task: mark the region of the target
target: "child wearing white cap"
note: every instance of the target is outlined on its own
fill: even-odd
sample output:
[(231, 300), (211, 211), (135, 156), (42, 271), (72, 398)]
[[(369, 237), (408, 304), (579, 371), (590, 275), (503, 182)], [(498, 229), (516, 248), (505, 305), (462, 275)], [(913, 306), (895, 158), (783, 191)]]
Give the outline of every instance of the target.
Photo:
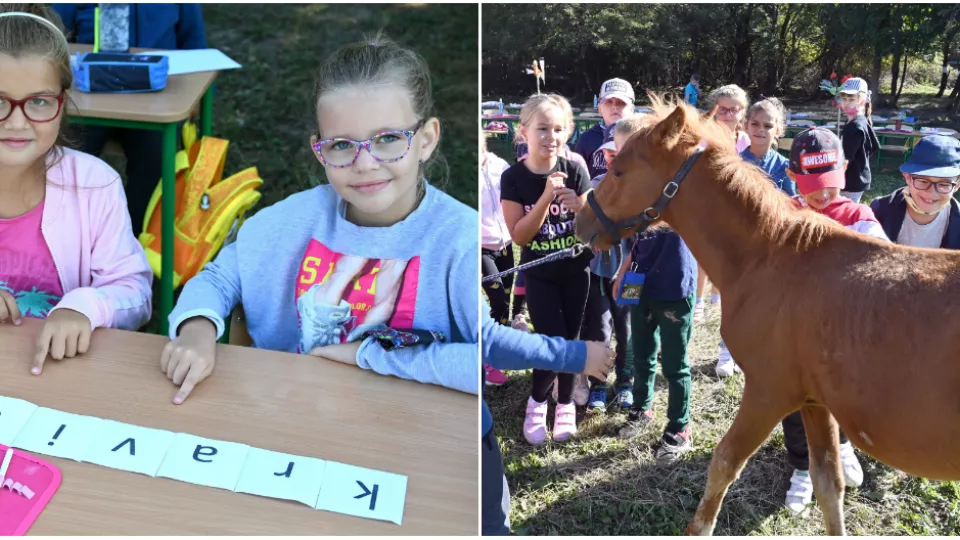
[(847, 115), (848, 122), (843, 126), (840, 137), (843, 144), (843, 151), (849, 162), (845, 175), (846, 183), (842, 191), (842, 195), (858, 203), (864, 192), (869, 189), (872, 181), (870, 158), (879, 151), (879, 144), (870, 119), (872, 112), (871, 93), (865, 80), (858, 78), (849, 78), (839, 90), (841, 110)]
[(605, 139), (605, 129), (611, 126), (620, 119), (633, 115), (635, 94), (631, 84), (623, 79), (616, 78), (605, 81), (601, 87), (598, 109), (602, 118), (602, 122), (597, 124), (580, 136), (574, 151), (579, 154), (587, 161), (590, 178), (594, 178), (606, 172), (607, 164), (603, 154), (599, 149)]

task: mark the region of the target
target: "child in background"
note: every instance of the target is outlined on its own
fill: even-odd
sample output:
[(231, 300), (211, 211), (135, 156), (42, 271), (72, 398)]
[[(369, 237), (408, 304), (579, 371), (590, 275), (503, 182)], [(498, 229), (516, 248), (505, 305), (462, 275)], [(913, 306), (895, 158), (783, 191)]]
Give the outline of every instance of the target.
[[(500, 183), (502, 172), (509, 168), (509, 164), (488, 150), (485, 135), (481, 131), (480, 206), (481, 248), (481, 273), (484, 278), (514, 268), (513, 247), (503, 217), (500, 200)], [(510, 296), (514, 281), (513, 274), (509, 274), (490, 282), (483, 283), (483, 288), (487, 296), (491, 310), (490, 315), (498, 324), (509, 325), (513, 318), (510, 312)], [(503, 372), (484, 363), (486, 385), (499, 386), (507, 382), (508, 378)]]
[[(160, 366), (179, 389), (173, 400), (178, 404), (215, 368), (216, 340), (223, 334), (225, 319), (239, 302), (243, 305), (254, 347), (309, 354), (404, 378), (478, 394), (477, 314), (479, 305), (477, 213), (427, 182), (427, 170), (437, 160), (441, 126), (433, 111), (431, 79), (428, 66), (416, 52), (378, 36), (371, 41), (345, 46), (326, 59), (318, 69), (315, 97), (317, 132), (310, 144), (330, 183), (298, 193), (257, 213), (243, 225), (235, 242), (224, 247), (217, 258), (186, 284), (170, 319), (170, 342), (164, 349)], [(394, 333), (420, 335), (417, 344), (393, 347), (381, 338)]]
[[(610, 345), (612, 337), (616, 339), (616, 384), (614, 397), (611, 406), (626, 411), (633, 406), (632, 348), (630, 341), (630, 317), (629, 306), (617, 304), (613, 282), (617, 275), (623, 256), (624, 249), (619, 242), (606, 251), (596, 252), (591, 264), (591, 287), (583, 323), (582, 336), (588, 340), (600, 340)], [(608, 127), (605, 142), (600, 148), (608, 164), (612, 163), (618, 151), (618, 142), (621, 146), (630, 135), (639, 129), (641, 118), (636, 116), (621, 120)], [(607, 407), (607, 384), (599, 379), (590, 379), (590, 394), (587, 411), (598, 411)], [(591, 180), (591, 186), (594, 190), (604, 178), (605, 174)]]
[(634, 111), (634, 91), (630, 83), (622, 79), (615, 78), (604, 82), (602, 86), (597, 107), (603, 121), (581, 135), (574, 150), (587, 161), (589, 178), (594, 178), (606, 172), (607, 166), (602, 153), (599, 149), (604, 140), (605, 130), (621, 119), (631, 117)]
[[(535, 368), (572, 374), (584, 372), (590, 377), (604, 380), (612, 367), (614, 352), (600, 342), (567, 341), (560, 338), (537, 335), (528, 335), (500, 326), (484, 314), (481, 326), (482, 334), (483, 360), (504, 369), (522, 369)], [(481, 534), (485, 536), (498, 535), (508, 535), (510, 531), (509, 513), (510, 507), (510, 494), (505, 475), (497, 436), (493, 426), (493, 418), (485, 400), (483, 401), (482, 414), (481, 464), (482, 490), (482, 519)]]
[(872, 179), (869, 159), (879, 151), (879, 142), (872, 126), (872, 106), (870, 93), (866, 81), (860, 78), (851, 78), (846, 81), (839, 91), (841, 107), (849, 121), (843, 126), (840, 137), (843, 142), (844, 153), (850, 163), (845, 172), (846, 183), (842, 191), (843, 196), (855, 202), (859, 202), (864, 192), (869, 189)]
[[(844, 169), (847, 165), (841, 142), (833, 132), (820, 128), (811, 128), (797, 135), (791, 148), (788, 174), (796, 183), (800, 195), (793, 198), (798, 207), (809, 208), (836, 221), (847, 228), (884, 240), (888, 240), (869, 207), (852, 201), (842, 196), (840, 190), (845, 181)], [(797, 411), (782, 420), (784, 440), (790, 462), (795, 468), (785, 500), (786, 507), (795, 514), (807, 515), (813, 492), (812, 480), (809, 475), (809, 453), (801, 413)], [(850, 487), (861, 486), (864, 472), (844, 431), (840, 430), (840, 454), (846, 485)]]
[(739, 154), (750, 145), (750, 138), (744, 129), (744, 117), (749, 106), (749, 102), (746, 92), (738, 86), (733, 84), (723, 86), (713, 91), (710, 95), (712, 106), (716, 109), (715, 120), (729, 129), (735, 145), (736, 150)]
[[(200, 4), (167, 4), (129, 3), (110, 6), (122, 16), (116, 21), (103, 21), (100, 29), (103, 52), (139, 48), (174, 50), (207, 48), (207, 43)], [(101, 154), (106, 143), (113, 138), (119, 140), (126, 158), (127, 194), (134, 235), (139, 236), (142, 230), (146, 211), (156, 186), (162, 175), (162, 143), (160, 131), (85, 125), (77, 128), (82, 150), (96, 156)], [(53, 8), (60, 16), (69, 34), (74, 37), (76, 43), (92, 45), (94, 41), (96, 4), (68, 4), (53, 4)]]
[(899, 244), (929, 248), (960, 249), (960, 205), (954, 197), (960, 185), (960, 141), (952, 137), (936, 135), (923, 138), (915, 147), (908, 161), (899, 168), (907, 185), (884, 197), (875, 199), (871, 203), (871, 207), (888, 237)]
[[(824, 128), (814, 127), (802, 132), (795, 137), (790, 156), (790, 164), (787, 175), (796, 182), (799, 194), (792, 199), (799, 208), (809, 208), (832, 219), (849, 229), (889, 241), (885, 233), (869, 207), (846, 198), (840, 189), (845, 181), (844, 168), (849, 166), (844, 154), (841, 141), (830, 131)], [(804, 156), (814, 155), (808, 159)]]
[[(730, 129), (737, 153), (741, 153), (749, 147), (751, 143), (750, 137), (743, 129), (744, 118), (749, 105), (748, 99), (745, 91), (737, 85), (727, 85), (714, 90), (711, 94), (711, 101), (716, 111), (715, 120)], [(718, 377), (727, 377), (739, 372), (739, 368), (732, 358), (721, 337), (718, 349), (718, 359), (716, 370)], [(702, 298), (708, 277), (702, 268), (698, 268), (697, 297), (694, 316), (695, 324), (703, 321), (705, 317), (704, 307)], [(714, 283), (710, 303), (720, 304), (720, 292)]]
[(761, 168), (781, 191), (792, 197), (796, 195), (793, 182), (787, 175), (789, 160), (773, 149), (773, 145), (777, 139), (785, 134), (786, 116), (786, 111), (781, 102), (775, 98), (767, 98), (752, 105), (747, 115), (747, 131), (752, 144), (740, 154), (744, 161), (754, 164)]
[(31, 373), (39, 376), (48, 355), (58, 360), (87, 352), (93, 330), (104, 327), (137, 330), (150, 319), (152, 273), (143, 249), (133, 235), (119, 174), (97, 158), (64, 147), (65, 103), (72, 81), (67, 40), (56, 16), (45, 4), (0, 4), (0, 321), (21, 325), (23, 317), (46, 319), (37, 338)]
[(652, 407), (656, 380), (658, 347), (661, 351), (661, 368), (668, 387), (667, 425), (659, 442), (655, 447), (655, 457), (660, 464), (670, 464), (692, 449), (690, 414), (691, 373), (686, 350), (692, 335), (692, 324), (697, 267), (692, 254), (678, 234), (667, 226), (659, 226), (636, 237), (633, 248), (621, 267), (613, 290), (618, 292), (625, 273), (635, 271), (646, 275), (638, 305), (630, 305), (634, 361), (634, 405), (629, 411), (627, 421), (618, 431), (622, 438), (635, 438), (655, 417)]
[(699, 88), (700, 76), (697, 72), (691, 75), (690, 81), (686, 86), (684, 92), (684, 102), (695, 108), (697, 107), (699, 100), (700, 90)]
[[(562, 149), (572, 130), (572, 110), (565, 98), (554, 94), (541, 94), (529, 98), (521, 109), (519, 130), (530, 146), (530, 156), (502, 173), (501, 195), (504, 217), (513, 242), (523, 247), (520, 264), (526, 264), (578, 244), (573, 227), (575, 215), (583, 207), (589, 186), (587, 171), (580, 165), (562, 156)], [(580, 256), (550, 262), (525, 270), (527, 305), (536, 333), (573, 340), (578, 339), (590, 284), (589, 264), (593, 253), (585, 249)], [(523, 435), (532, 445), (546, 441), (547, 398), (555, 382), (559, 388), (553, 431), (553, 440), (564, 441), (576, 434), (576, 407), (573, 401), (574, 375), (534, 369), (531, 394), (527, 404)]]

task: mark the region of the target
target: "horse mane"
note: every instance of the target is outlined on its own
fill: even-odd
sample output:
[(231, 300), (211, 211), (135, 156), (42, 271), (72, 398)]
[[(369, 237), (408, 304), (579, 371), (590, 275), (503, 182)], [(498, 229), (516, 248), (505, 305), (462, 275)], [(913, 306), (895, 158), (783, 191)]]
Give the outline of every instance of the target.
[(826, 234), (835, 223), (830, 219), (811, 211), (799, 208), (773, 184), (762, 170), (753, 165), (745, 163), (737, 153), (729, 130), (712, 119), (713, 114), (699, 115), (690, 105), (676, 103), (673, 99), (662, 95), (648, 94), (654, 112), (645, 116), (650, 119), (638, 133), (649, 133), (678, 107), (687, 108), (686, 124), (680, 139), (681, 146), (694, 146), (705, 140), (706, 146), (704, 154), (716, 181), (729, 186), (728, 190), (757, 217), (756, 233), (770, 240), (775, 247), (791, 246), (798, 251), (805, 251), (820, 244)]

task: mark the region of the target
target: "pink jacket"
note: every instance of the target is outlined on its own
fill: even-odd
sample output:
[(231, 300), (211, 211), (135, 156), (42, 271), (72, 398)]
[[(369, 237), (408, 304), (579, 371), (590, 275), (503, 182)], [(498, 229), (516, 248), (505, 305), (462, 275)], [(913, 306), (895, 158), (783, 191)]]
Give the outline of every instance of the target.
[(90, 319), (93, 329), (104, 327), (137, 330), (149, 320), (151, 315), (152, 272), (142, 247), (133, 235), (124, 189), (118, 173), (98, 158), (65, 148), (63, 158), (47, 173), (46, 201), (42, 216), (41, 231), (53, 258), (65, 294), (54, 309), (69, 309), (82, 313)]

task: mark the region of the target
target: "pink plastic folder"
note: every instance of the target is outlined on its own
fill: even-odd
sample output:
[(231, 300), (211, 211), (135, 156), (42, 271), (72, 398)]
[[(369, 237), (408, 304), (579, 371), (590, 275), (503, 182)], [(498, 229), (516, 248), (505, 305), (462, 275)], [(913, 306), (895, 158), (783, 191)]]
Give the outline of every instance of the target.
[[(0, 536), (21, 536), (26, 533), (60, 486), (62, 477), (60, 470), (50, 463), (16, 449), (4, 478), (27, 488), (20, 493), (0, 484)], [(6, 446), (0, 444), (0, 461), (7, 450)], [(26, 497), (31, 492), (32, 498)]]

